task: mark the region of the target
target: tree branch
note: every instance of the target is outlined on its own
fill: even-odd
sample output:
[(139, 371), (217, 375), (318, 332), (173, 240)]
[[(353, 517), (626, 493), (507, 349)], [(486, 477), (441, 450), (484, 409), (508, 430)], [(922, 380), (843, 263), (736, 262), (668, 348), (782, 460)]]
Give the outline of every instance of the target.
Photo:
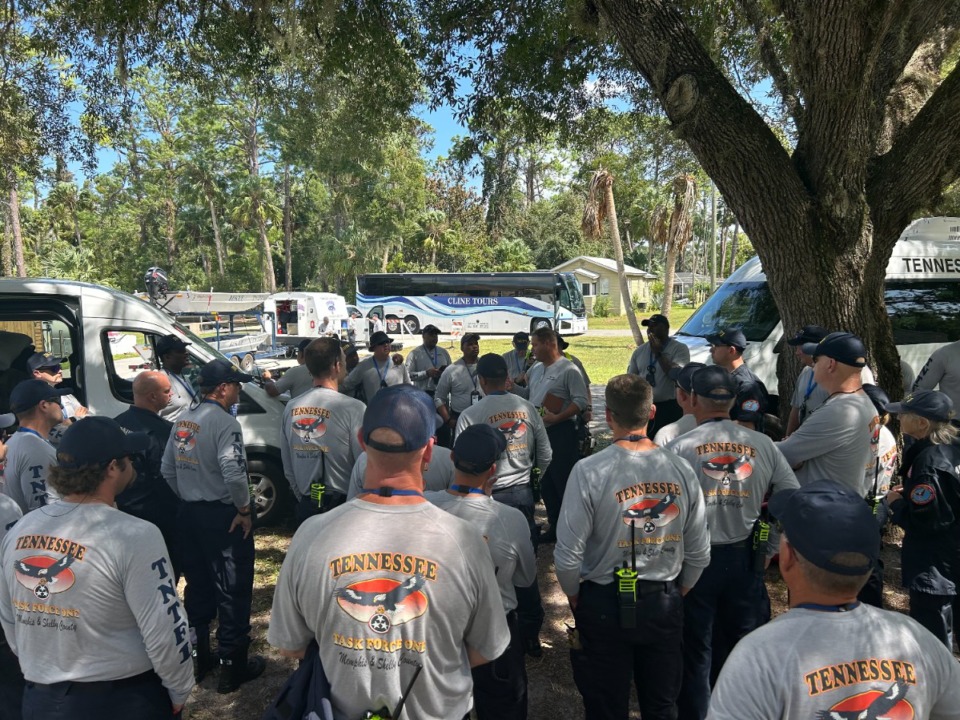
[(914, 119), (901, 133), (888, 152), (873, 161), (869, 169), (867, 193), (875, 223), (879, 217), (893, 227), (904, 227), (916, 213), (934, 204), (944, 189), (960, 176), (960, 124), (956, 121), (960, 114), (960, 65), (958, 65), (940, 85)]

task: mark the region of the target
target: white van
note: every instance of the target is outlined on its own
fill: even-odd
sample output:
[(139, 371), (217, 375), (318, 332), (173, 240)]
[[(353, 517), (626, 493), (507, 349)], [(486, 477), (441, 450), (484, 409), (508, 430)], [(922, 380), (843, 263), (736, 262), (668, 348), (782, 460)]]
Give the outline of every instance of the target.
[[(297, 345), (300, 341), (319, 337), (323, 334), (332, 333), (344, 340), (349, 339), (350, 317), (344, 297), (333, 293), (311, 292), (282, 292), (269, 296), (264, 302), (265, 318), (276, 318), (276, 338), (278, 343), (285, 345)], [(323, 333), (323, 324), (325, 317), (329, 324), (327, 331)]]
[[(205, 363), (223, 356), (171, 317), (150, 304), (125, 293), (85, 283), (47, 279), (0, 279), (0, 334), (4, 346), (22, 348), (15, 357), (6, 352), (0, 359), (0, 408), (7, 408), (10, 389), (27, 375), (22, 363), (26, 358), (22, 349), (30, 345), (69, 359), (69, 369), (64, 375), (73, 392), (94, 414), (115, 417), (132, 404), (132, 379), (141, 368), (155, 366), (154, 346), (158, 337), (174, 333), (190, 343), (191, 365), (185, 373), (196, 374)], [(276, 523), (285, 515), (292, 499), (280, 457), (282, 404), (252, 382), (242, 388), (238, 417), (244, 433), (251, 487), (261, 523)]]
[[(905, 230), (898, 241), (888, 264), (885, 286), (885, 301), (899, 355), (915, 376), (935, 349), (945, 344), (960, 339), (960, 218), (924, 218), (914, 222)], [(742, 357), (774, 395), (777, 387), (776, 367), (778, 354), (786, 345), (779, 313), (769, 289), (758, 258), (754, 257), (736, 270), (684, 324), (677, 332), (676, 338), (690, 347), (690, 361), (710, 362), (709, 345), (705, 338), (720, 328), (740, 326), (749, 344)], [(799, 328), (789, 328), (791, 336)]]

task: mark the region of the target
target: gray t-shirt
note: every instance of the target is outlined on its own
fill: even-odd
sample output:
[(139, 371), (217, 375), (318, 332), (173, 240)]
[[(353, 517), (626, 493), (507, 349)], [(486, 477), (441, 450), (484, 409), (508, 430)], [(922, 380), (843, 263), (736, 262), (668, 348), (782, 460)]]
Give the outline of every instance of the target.
[(362, 385), (366, 399), (368, 403), (381, 388), (381, 384), (388, 386), (411, 383), (406, 366), (402, 363), (398, 365), (394, 364), (392, 356), (384, 363), (377, 361), (375, 357), (371, 356), (360, 361), (343, 382), (340, 389), (341, 392), (352, 396), (355, 388)]
[(865, 495), (864, 478), (865, 467), (876, 457), (879, 438), (879, 418), (872, 402), (864, 392), (835, 394), (809, 415), (801, 426), (788, 438), (776, 444), (792, 468), (803, 465), (794, 471), (801, 486), (822, 479), (831, 479), (851, 487), (861, 495)]
[(316, 387), (286, 404), (282, 424), (284, 442), (280, 447), (285, 475), (297, 497), (309, 496), (311, 483), (320, 482), (327, 488), (346, 494), (351, 472), (362, 449), (359, 443), (358, 434), (362, 424), (365, 407), (362, 402), (327, 388)]
[(462, 357), (448, 367), (441, 376), (437, 385), (435, 397), (435, 403), (438, 408), (445, 404), (453, 413), (461, 413), (484, 396), (480, 387), (476, 369), (476, 363), (467, 365)]
[(185, 501), (218, 501), (241, 508), (250, 504), (246, 456), (241, 428), (237, 420), (220, 405), (212, 401), (204, 401), (176, 421), (163, 455), (161, 473), (178, 497)]
[[(800, 372), (791, 400), (791, 406), (799, 410), (799, 422), (801, 423), (828, 398), (829, 393), (813, 381), (813, 367), (807, 366)], [(861, 371), (861, 381), (865, 384), (875, 384), (875, 378), (869, 367), (865, 366)]]
[(4, 494), (0, 494), (0, 542), (6, 534), (13, 527), (23, 514), (18, 504), (11, 498)]
[(534, 406), (528, 401), (511, 393), (495, 393), (484, 398), (476, 405), (463, 412), (459, 418), (456, 430), (457, 435), (471, 425), (486, 423), (503, 433), (507, 441), (507, 446), (497, 463), (495, 488), (500, 489), (528, 483), (534, 464), (544, 473), (552, 458), (552, 449), (542, 419)]
[(58, 501), (26, 515), (6, 535), (0, 549), (0, 623), (28, 681), (46, 684), (68, 681), (89, 682), (123, 679), (154, 669), (161, 678), (173, 704), (184, 703), (194, 684), (187, 618), (178, 597), (167, 550), (159, 530), (150, 523), (100, 503), (69, 503)]
[(848, 612), (828, 612), (799, 608), (792, 609), (746, 636), (735, 647), (723, 667), (711, 697), (707, 720), (768, 720), (777, 719), (818, 720), (895, 719), (954, 720), (960, 716), (960, 666), (945, 646), (908, 616), (862, 604)]
[(546, 396), (550, 394), (563, 400), (561, 412), (567, 409), (572, 401), (582, 412), (589, 404), (590, 395), (580, 370), (567, 358), (561, 357), (548, 367), (538, 361), (528, 372), (528, 388), (514, 388), (521, 396), (527, 398), (536, 407), (541, 407)]
[(438, 345), (429, 351), (422, 345), (413, 349), (407, 356), (405, 363), (410, 379), (417, 388), (426, 391), (436, 391), (437, 381), (427, 375), (427, 370), (438, 369), (451, 365), (451, 358), (449, 352)]
[(516, 349), (512, 349), (502, 355), (507, 365), (508, 373), (511, 380), (516, 381), (516, 379), (526, 372), (528, 359), (526, 353), (522, 355), (518, 354)]
[(687, 461), (696, 473), (704, 494), (707, 522), (710, 531), (711, 543), (715, 545), (735, 543), (750, 537), (768, 491), (772, 489), (774, 493), (799, 486), (794, 473), (771, 439), (762, 433), (748, 429), (730, 420), (723, 420), (718, 422), (708, 421), (670, 443), (666, 449)]
[(35, 432), (22, 427), (6, 442), (7, 452), (6, 462), (2, 469), (3, 493), (15, 501), (24, 514), (59, 497), (55, 490), (46, 484), (50, 467), (57, 464), (56, 451), (47, 439), (41, 437)]
[(168, 370), (163, 370), (170, 382), (172, 392), (170, 403), (159, 412), (160, 417), (174, 423), (181, 415), (189, 410), (193, 399), (197, 396), (197, 392), (190, 382), (180, 374), (174, 373)]
[(567, 596), (578, 594), (581, 580), (605, 585), (613, 581), (614, 570), (632, 562), (631, 547), (635, 550), (637, 570), (641, 580), (670, 581), (678, 578), (683, 587), (692, 587), (710, 560), (710, 538), (706, 523), (703, 495), (695, 476), (688, 464), (672, 453), (660, 448), (644, 452), (631, 451), (615, 444), (575, 464), (569, 478), (563, 500), (554, 555), (557, 579)]
[(298, 652), (315, 639), (319, 644), (321, 661), (331, 685), (335, 720), (358, 720), (366, 711), (386, 706), (391, 713), (418, 665), (424, 668), (405, 703), (405, 717), (421, 720), (446, 720), (463, 717), (471, 707), (472, 678), (465, 645), (489, 660), (499, 657), (509, 644), (510, 636), (489, 553), (478, 530), (427, 502), (411, 505), (379, 505), (358, 498), (327, 513), (309, 518), (294, 535), (277, 582), (267, 640), (276, 647)]
[(49, 434), (48, 439), (51, 444), (54, 448), (58, 447), (64, 433), (77, 418), (76, 414), (82, 406), (79, 400), (72, 394), (61, 396), (62, 412), (64, 421), (52, 428)]
[(697, 426), (696, 419), (693, 415), (685, 414), (678, 420), (663, 427), (658, 431), (653, 440), (657, 445), (663, 447), (670, 443), (671, 441), (692, 430)]
[[(455, 471), (450, 450), (435, 444), (432, 448), (432, 457), (423, 475), (425, 491), (436, 491), (445, 490), (454, 481)], [(358, 457), (351, 473), (348, 491), (348, 499), (352, 499), (357, 496), (364, 487), (364, 481), (367, 462), (367, 452), (362, 452)]]
[[(654, 402), (661, 402), (675, 399), (675, 388), (674, 383), (665, 372), (656, 358), (651, 358), (651, 349), (648, 341), (638, 347), (633, 353), (628, 364), (627, 373), (638, 375), (647, 380), (649, 369), (653, 372), (655, 380), (652, 384), (654, 391), (653, 398)], [(671, 337), (663, 348), (661, 354), (670, 360), (670, 366), (683, 366), (690, 362), (689, 348), (683, 343)]]
[(535, 582), (537, 575), (537, 567), (528, 524), (523, 514), (517, 509), (496, 501), (490, 496), (473, 494), (464, 496), (440, 491), (427, 493), (425, 498), (443, 510), (464, 520), (479, 531), (489, 550), (504, 609), (508, 613), (517, 607), (516, 587), (527, 588)]
[(305, 364), (301, 364), (291, 368), (284, 373), (275, 383), (275, 387), (280, 393), (287, 392), (290, 398), (294, 399), (310, 390), (313, 386), (314, 379)]
[(951, 398), (955, 408), (960, 408), (960, 341), (956, 341), (934, 351), (917, 376), (913, 384), (913, 390), (925, 389), (930, 390), (937, 388)]

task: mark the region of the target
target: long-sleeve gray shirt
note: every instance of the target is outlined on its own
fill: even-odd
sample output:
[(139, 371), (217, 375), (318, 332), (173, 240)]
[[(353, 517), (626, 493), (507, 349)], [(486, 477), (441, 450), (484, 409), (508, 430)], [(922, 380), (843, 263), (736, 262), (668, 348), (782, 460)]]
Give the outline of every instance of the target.
[(443, 348), (436, 345), (433, 350), (428, 350), (422, 345), (415, 348), (408, 354), (405, 363), (410, 379), (417, 388), (426, 391), (436, 391), (437, 381), (427, 375), (427, 371), (433, 369), (442, 369), (452, 364), (449, 352)]
[(479, 382), (476, 369), (476, 363), (467, 365), (462, 357), (448, 367), (440, 377), (435, 394), (435, 403), (438, 408), (445, 404), (453, 413), (461, 413), (471, 406), (473, 399), (479, 400), (483, 395)]
[(177, 496), (186, 502), (207, 501), (219, 501), (242, 509), (250, 504), (246, 456), (241, 428), (237, 420), (215, 401), (204, 401), (177, 420), (164, 452), (161, 468), (162, 474)]
[(703, 495), (694, 473), (684, 460), (661, 448), (644, 452), (631, 451), (615, 444), (575, 464), (566, 486), (558, 527), (554, 557), (557, 577), (563, 591), (569, 596), (578, 595), (581, 580), (607, 585), (614, 580), (614, 571), (625, 563), (630, 567), (634, 552), (640, 580), (671, 581), (678, 578), (682, 587), (692, 587), (710, 561), (710, 536), (707, 528)]
[[(444, 490), (452, 484), (455, 476), (455, 469), (451, 457), (451, 450), (435, 444), (432, 448), (432, 457), (423, 475), (425, 491), (437, 491)], [(358, 457), (351, 473), (348, 491), (348, 500), (353, 499), (363, 490), (367, 460), (367, 452), (362, 452)]]
[(913, 390), (926, 389), (930, 390), (937, 388), (951, 398), (955, 408), (960, 408), (960, 341), (956, 341), (940, 348), (933, 353), (917, 376), (913, 384)]
[(687, 364), (690, 360), (689, 348), (684, 344), (671, 337), (663, 347), (659, 355), (653, 355), (649, 341), (641, 345), (632, 353), (626, 372), (648, 379), (648, 373), (652, 373), (654, 380), (651, 384), (654, 390), (653, 399), (655, 403), (674, 399), (675, 395), (674, 384), (662, 367), (658, 359), (660, 355), (669, 360), (670, 366), (682, 366)]
[(190, 409), (193, 400), (197, 397), (197, 392), (190, 382), (182, 374), (174, 373), (166, 369), (162, 371), (167, 375), (171, 385), (171, 399), (168, 405), (160, 410), (159, 415), (168, 421), (173, 422)]
[(390, 357), (384, 362), (377, 361), (375, 357), (371, 356), (361, 360), (342, 383), (340, 389), (342, 393), (352, 396), (355, 389), (362, 385), (368, 403), (381, 388), (381, 384), (388, 386), (403, 384), (412, 384), (406, 367), (403, 363), (396, 365)]
[(352, 469), (361, 451), (358, 434), (362, 424), (365, 407), (362, 402), (327, 388), (316, 387), (291, 401), (285, 406), (282, 428), (284, 440), (280, 448), (285, 475), (296, 495), (300, 497), (310, 495), (310, 484), (320, 482), (327, 488), (346, 494)]
[(484, 423), (488, 424), (502, 432), (507, 440), (507, 446), (497, 463), (495, 488), (500, 489), (528, 483), (531, 471), (535, 465), (544, 473), (552, 458), (552, 449), (542, 419), (534, 406), (528, 401), (511, 393), (494, 393), (484, 398), (477, 404), (464, 411), (459, 418), (456, 430), (457, 435), (469, 426)]
[(7, 459), (0, 472), (0, 477), (3, 481), (3, 492), (17, 503), (24, 514), (58, 498), (56, 491), (46, 485), (50, 467), (57, 464), (56, 451), (49, 441), (33, 431), (24, 428), (15, 433), (7, 443)]
[(582, 411), (590, 404), (588, 391), (583, 375), (577, 366), (568, 359), (561, 357), (548, 366), (538, 362), (528, 371), (528, 383), (526, 388), (514, 388), (516, 393), (527, 399), (536, 407), (542, 407), (547, 394), (560, 398), (563, 402), (560, 412), (566, 410), (572, 402)]
[(730, 420), (724, 420), (717, 422), (705, 422), (671, 442), (666, 448), (686, 460), (697, 475), (704, 495), (706, 514), (712, 545), (735, 543), (750, 537), (755, 522), (760, 515), (766, 494), (771, 489), (775, 492), (799, 487), (796, 477), (783, 456), (768, 437), (762, 433), (750, 430)]

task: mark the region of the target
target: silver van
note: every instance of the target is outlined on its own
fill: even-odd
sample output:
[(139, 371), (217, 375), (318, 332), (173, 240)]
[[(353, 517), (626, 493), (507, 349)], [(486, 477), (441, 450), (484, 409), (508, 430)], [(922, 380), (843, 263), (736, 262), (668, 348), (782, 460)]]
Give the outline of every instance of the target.
[[(30, 345), (69, 359), (69, 369), (64, 372), (65, 382), (71, 386), (73, 394), (95, 414), (114, 417), (132, 405), (132, 378), (143, 368), (156, 367), (154, 348), (158, 337), (174, 333), (190, 343), (191, 364), (186, 373), (198, 373), (203, 364), (223, 356), (200, 338), (149, 303), (125, 293), (86, 283), (51, 279), (0, 279), (0, 413), (6, 410), (11, 388), (28, 375), (18, 360)], [(285, 515), (292, 500), (280, 457), (282, 404), (253, 382), (242, 388), (238, 415), (246, 446), (251, 487), (261, 524), (275, 523)]]

